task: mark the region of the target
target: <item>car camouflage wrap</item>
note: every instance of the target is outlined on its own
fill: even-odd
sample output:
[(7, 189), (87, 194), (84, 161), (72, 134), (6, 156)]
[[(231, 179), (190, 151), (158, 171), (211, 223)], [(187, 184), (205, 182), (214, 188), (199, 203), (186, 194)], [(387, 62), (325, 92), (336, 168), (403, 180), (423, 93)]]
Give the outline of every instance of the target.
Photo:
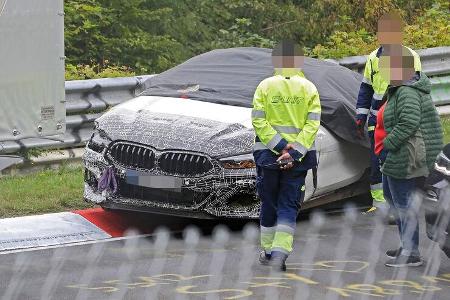
[(150, 145), (157, 149), (176, 149), (204, 153), (212, 157), (228, 156), (237, 154), (252, 153), (253, 149), (254, 131), (245, 127), (241, 124), (233, 123), (225, 123), (217, 121), (186, 116), (169, 114), (155, 113), (144, 110), (136, 112), (125, 110), (116, 109), (109, 114), (104, 116), (97, 120), (98, 127), (106, 133), (111, 140), (120, 140), (131, 141), (146, 145)]
[[(245, 107), (252, 107), (252, 101), (256, 88), (260, 82), (274, 74), (270, 49), (258, 48), (233, 48), (214, 50), (195, 57), (167, 71), (146, 80), (139, 95), (175, 97), (185, 97), (196, 100)], [(355, 124), (356, 111), (355, 106), (362, 75), (352, 71), (335, 63), (311, 58), (305, 57), (303, 71), (307, 79), (314, 83), (320, 95), (322, 111), (321, 118), (321, 123), (338, 136), (351, 143), (355, 143), (369, 148), (368, 140), (357, 138)]]
[[(218, 217), (259, 218), (259, 203), (255, 188), (256, 174), (252, 153), (255, 135), (251, 122), (251, 103), (254, 91), (261, 78), (272, 74), (267, 65), (270, 60), (270, 53), (267, 49), (239, 48), (211, 52), (214, 56), (202, 55), (155, 77), (155, 81), (147, 82), (140, 96), (114, 107), (96, 121), (96, 127), (84, 153), (85, 171), (85, 199), (107, 208), (146, 211), (205, 218)], [(319, 137), (325, 137), (323, 141), (318, 143), (318, 152), (323, 149), (323, 177), (319, 184), (318, 190), (306, 188), (306, 203), (315, 195), (337, 195), (334, 190), (348, 186), (360, 180), (367, 166), (367, 145), (360, 141), (350, 141), (354, 130), (353, 114), (359, 83), (358, 74), (334, 64), (307, 59), (308, 68), (304, 70), (311, 73), (321, 82), (322, 91), (321, 100), (325, 116), (322, 120), (326, 125), (319, 130)], [(349, 83), (347, 87), (342, 87), (336, 79), (340, 76)], [(311, 177), (306, 186), (312, 186)]]
[[(254, 136), (253, 130), (240, 124), (230, 124), (204, 119), (143, 111), (133, 113), (127, 110), (116, 110), (98, 121), (99, 137), (94, 136), (87, 148), (84, 157), (86, 168), (85, 198), (101, 204), (108, 198), (110, 206), (119, 208), (123, 206), (171, 210), (175, 214), (179, 213), (184, 214), (189, 211), (199, 212), (200, 210), (214, 216), (245, 217), (258, 218), (259, 205), (255, 198), (255, 169), (251, 163), (248, 168), (224, 168), (228, 157), (248, 155), (251, 161)], [(126, 181), (127, 169), (137, 170), (148, 176), (171, 176), (183, 179), (178, 189), (172, 188), (161, 189), (135, 186), (131, 187)], [(115, 194), (101, 193), (97, 191), (97, 181), (104, 169), (112, 164), (115, 168), (115, 173), (119, 183), (119, 191)], [(150, 165), (144, 157), (156, 161)], [(179, 166), (169, 166), (178, 162)], [(169, 161), (165, 166), (163, 160)], [(245, 207), (245, 202), (250, 205)]]

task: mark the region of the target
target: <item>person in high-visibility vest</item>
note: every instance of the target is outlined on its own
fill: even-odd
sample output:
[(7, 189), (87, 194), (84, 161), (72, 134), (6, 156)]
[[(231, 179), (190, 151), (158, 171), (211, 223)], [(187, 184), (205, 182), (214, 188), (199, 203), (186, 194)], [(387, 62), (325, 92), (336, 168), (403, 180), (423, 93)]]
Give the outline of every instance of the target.
[[(378, 157), (374, 152), (374, 132), (376, 125), (378, 111), (381, 106), (383, 97), (389, 84), (380, 74), (379, 69), (379, 58), (385, 51), (394, 45), (401, 45), (403, 40), (403, 23), (399, 15), (395, 13), (386, 13), (378, 20), (378, 30), (377, 37), (381, 46), (369, 55), (366, 62), (363, 77), (358, 96), (356, 108), (357, 110), (356, 123), (359, 137), (363, 138), (366, 122), (371, 145), (370, 186), (373, 203), (372, 207), (364, 214), (370, 215), (376, 212), (377, 208), (387, 209), (386, 203), (383, 195), (382, 182), (382, 175), (380, 171), (380, 165)], [(419, 55), (411, 49), (406, 47), (412, 54), (414, 58), (414, 65), (416, 72), (421, 72), (421, 64)], [(389, 221), (395, 224), (393, 219)]]
[(260, 263), (282, 271), (286, 270), (285, 261), (293, 249), (293, 241), (297, 215), (305, 194), (305, 178), (308, 170), (317, 166), (317, 161), (315, 147), (315, 139), (320, 125), (321, 109), (319, 94), (313, 83), (306, 79), (301, 69), (304, 59), (302, 50), (291, 41), (283, 41), (273, 49), (272, 58), (275, 69), (275, 75), (264, 80), (259, 84), (254, 94), (252, 116), (252, 122), (256, 135), (254, 149), (254, 156), (257, 169), (257, 192), (261, 202), (260, 222), (262, 251), (259, 258)]

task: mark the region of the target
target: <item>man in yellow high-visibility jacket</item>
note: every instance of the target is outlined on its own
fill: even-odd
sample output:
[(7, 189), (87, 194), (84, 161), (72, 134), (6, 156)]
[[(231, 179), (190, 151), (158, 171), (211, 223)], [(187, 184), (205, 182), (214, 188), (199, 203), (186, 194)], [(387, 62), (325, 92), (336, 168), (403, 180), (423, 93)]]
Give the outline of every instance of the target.
[(257, 190), (261, 203), (260, 223), (261, 227), (261, 244), (262, 250), (259, 260), (261, 264), (269, 264), (279, 270), (286, 271), (285, 261), (292, 250), (297, 214), (304, 197), (306, 171), (317, 166), (317, 162), (315, 150), (315, 139), (320, 125), (321, 107), (318, 92), (313, 83), (306, 79), (300, 68), (303, 64), (304, 57), (301, 49), (291, 41), (283, 41), (272, 51), (272, 57), (275, 70), (275, 75), (262, 81), (257, 88), (253, 99), (252, 122), (256, 135), (254, 149), (254, 156), (257, 167)]

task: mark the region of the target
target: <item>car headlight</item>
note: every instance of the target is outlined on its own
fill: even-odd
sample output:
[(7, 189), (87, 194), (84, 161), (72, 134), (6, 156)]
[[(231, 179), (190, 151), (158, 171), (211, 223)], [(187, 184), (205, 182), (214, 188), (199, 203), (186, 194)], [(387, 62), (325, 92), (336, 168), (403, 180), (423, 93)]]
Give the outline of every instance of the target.
[(107, 147), (111, 141), (106, 136), (102, 135), (102, 133), (98, 131), (95, 131), (88, 143), (87, 147), (92, 150), (99, 153), (102, 153)]
[(255, 168), (256, 166), (255, 162), (252, 154), (242, 154), (244, 155), (240, 155), (228, 157), (220, 159), (220, 162), (223, 168), (228, 169), (246, 169)]

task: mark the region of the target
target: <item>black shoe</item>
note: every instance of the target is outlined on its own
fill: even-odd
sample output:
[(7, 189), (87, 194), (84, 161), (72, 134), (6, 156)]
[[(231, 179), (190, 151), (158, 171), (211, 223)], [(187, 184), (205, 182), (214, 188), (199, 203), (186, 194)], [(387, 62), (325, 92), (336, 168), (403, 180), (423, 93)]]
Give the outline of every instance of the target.
[(270, 265), (275, 271), (279, 271), (284, 272), (286, 271), (286, 265), (285, 263), (286, 259), (282, 257), (272, 257), (270, 260)]
[(266, 254), (265, 250), (261, 251), (259, 257), (259, 261), (261, 265), (269, 265), (271, 257), (270, 254)]
[(421, 257), (417, 255), (412, 255), (408, 256), (404, 255), (400, 255), (395, 258), (388, 260), (385, 264), (386, 266), (391, 267), (415, 267), (420, 266), (424, 263)]
[(386, 256), (392, 259), (394, 259), (400, 255), (402, 250), (402, 247), (399, 248), (394, 250), (390, 250), (386, 251)]

